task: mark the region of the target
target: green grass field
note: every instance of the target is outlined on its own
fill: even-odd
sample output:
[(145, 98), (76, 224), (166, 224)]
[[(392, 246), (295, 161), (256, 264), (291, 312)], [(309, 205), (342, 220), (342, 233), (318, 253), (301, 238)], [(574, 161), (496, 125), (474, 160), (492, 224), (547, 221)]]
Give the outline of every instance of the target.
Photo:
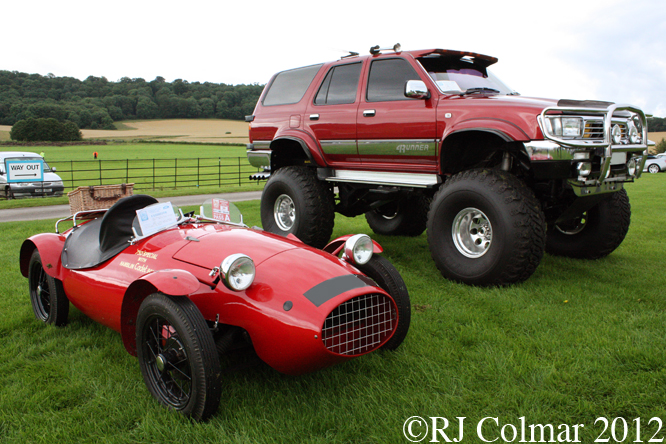
[[(632, 223), (625, 242), (609, 257), (593, 262), (546, 256), (529, 281), (507, 288), (474, 288), (446, 281), (438, 273), (430, 257), (425, 234), (415, 238), (374, 237), (405, 279), (412, 299), (412, 325), (406, 340), (396, 352), (375, 353), (317, 373), (289, 378), (263, 365), (225, 373), (222, 401), (217, 414), (206, 424), (194, 424), (158, 405), (144, 385), (137, 360), (125, 352), (120, 335), (89, 320), (73, 308), (68, 325), (62, 329), (43, 325), (34, 319), (27, 292), (27, 280), (18, 272), (17, 257), (21, 241), (32, 234), (53, 229), (53, 221), (1, 223), (0, 275), (4, 283), (0, 307), (0, 442), (5, 443), (361, 443), (408, 443), (402, 428), (409, 417), (443, 417), (457, 424), (457, 417), (465, 417), (463, 443), (483, 442), (477, 436), (477, 424), (485, 417), (498, 418), (484, 421), (483, 438), (502, 444), (501, 427), (507, 423), (519, 428), (521, 416), (529, 424), (553, 424), (556, 434), (579, 423), (579, 442), (592, 443), (599, 437), (614, 442), (645, 442), (666, 437), (666, 431), (655, 418), (666, 421), (666, 276), (663, 257), (666, 245), (666, 174), (648, 175), (627, 186), (632, 205)], [(372, 233), (363, 217), (347, 218), (337, 215), (334, 236), (352, 232)], [(260, 225), (257, 201), (240, 203), (248, 225)], [(448, 438), (458, 437), (458, 425), (447, 428)], [(624, 427), (619, 417), (626, 419), (627, 437), (621, 440)], [(605, 432), (600, 418), (606, 418), (610, 425)], [(638, 421), (640, 417), (640, 441), (636, 440)], [(440, 434), (434, 442), (445, 442)], [(431, 434), (421, 442), (431, 442)]]
[[(158, 197), (223, 192), (263, 190), (264, 183), (248, 182), (247, 177), (257, 169), (248, 164), (245, 145), (215, 145), (152, 143), (114, 143), (116, 144), (54, 147), (31, 147), (20, 150), (39, 153), (43, 152), (47, 162), (51, 167), (55, 167), (67, 188), (71, 183), (73, 169), (77, 186), (99, 185), (99, 161), (94, 159), (93, 153), (97, 152), (103, 168), (103, 184), (127, 183), (135, 183), (136, 193), (150, 194)], [(65, 196), (59, 198), (51, 197), (14, 200), (0, 200), (0, 209), (61, 204), (67, 204), (69, 199)], [(194, 166), (199, 158), (204, 159), (201, 165), (209, 165), (201, 170), (203, 175), (200, 187), (195, 187), (197, 170)], [(181, 182), (177, 184), (173, 180), (176, 174), (174, 159), (179, 159), (178, 177)], [(125, 169), (128, 164), (132, 168), (130, 177), (126, 180)], [(217, 169), (215, 158), (221, 158), (222, 167)], [(235, 182), (241, 169), (242, 185)], [(153, 173), (157, 176), (157, 186), (153, 189)], [(218, 185), (217, 177), (222, 177), (222, 184)], [(156, 171), (152, 169), (153, 165), (159, 167)], [(66, 192), (72, 189), (66, 188)]]

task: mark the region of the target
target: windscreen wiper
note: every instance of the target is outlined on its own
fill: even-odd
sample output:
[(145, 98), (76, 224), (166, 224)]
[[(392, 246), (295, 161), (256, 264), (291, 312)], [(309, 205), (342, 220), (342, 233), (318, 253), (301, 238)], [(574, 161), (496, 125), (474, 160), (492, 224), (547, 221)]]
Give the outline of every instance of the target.
[(486, 93), (500, 94), (500, 91), (492, 88), (484, 87), (476, 87), (474, 88), (470, 88), (465, 91), (460, 93), (461, 96), (469, 94)]

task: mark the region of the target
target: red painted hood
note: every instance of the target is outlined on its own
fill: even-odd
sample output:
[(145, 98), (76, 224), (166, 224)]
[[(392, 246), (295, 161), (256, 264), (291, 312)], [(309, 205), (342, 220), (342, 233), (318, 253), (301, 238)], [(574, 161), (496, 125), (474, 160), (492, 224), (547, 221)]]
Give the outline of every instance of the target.
[(223, 259), (231, 254), (240, 253), (245, 254), (252, 258), (256, 266), (273, 256), (282, 252), (297, 248), (309, 248), (305, 244), (261, 231), (218, 225), (210, 225), (199, 228), (187, 232), (189, 238), (197, 239), (199, 241), (191, 241), (174, 253), (173, 258), (177, 260), (208, 269), (219, 266)]
[[(438, 119), (444, 127), (444, 138), (454, 132), (484, 127), (497, 129), (507, 134), (514, 140), (523, 141), (534, 140), (543, 138), (537, 123), (537, 117), (545, 108), (557, 105), (557, 100), (526, 97), (520, 96), (492, 95), (466, 96), (449, 96), (442, 97), (438, 106)], [(453, 118), (446, 117), (452, 114)]]

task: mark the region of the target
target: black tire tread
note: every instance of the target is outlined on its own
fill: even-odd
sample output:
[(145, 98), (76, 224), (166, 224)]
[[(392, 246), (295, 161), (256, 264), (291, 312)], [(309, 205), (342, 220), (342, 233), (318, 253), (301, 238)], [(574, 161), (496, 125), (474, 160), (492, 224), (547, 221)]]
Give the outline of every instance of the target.
[[(276, 184), (281, 183), (293, 186), (302, 196), (305, 203), (302, 214), (298, 216), (296, 230), (293, 234), (306, 244), (318, 248), (323, 248), (329, 240), (333, 231), (335, 212), (335, 204), (332, 191), (325, 182), (318, 180), (315, 169), (307, 167), (288, 166), (279, 169), (272, 173), (264, 189), (263, 195), (267, 195), (267, 191)], [(280, 230), (275, 225), (273, 218), (273, 210), (274, 200), (265, 202), (262, 195), (261, 209), (262, 225), (268, 231), (280, 234), (275, 229)]]
[(596, 260), (607, 256), (615, 250), (624, 240), (629, 229), (631, 218), (631, 208), (627, 191), (623, 189), (613, 193), (590, 210), (596, 212), (593, 223), (585, 227), (582, 232), (575, 235), (568, 235), (558, 232), (555, 227), (549, 230), (546, 245), (546, 252), (553, 255), (582, 259)]
[[(490, 169), (472, 169), (453, 175), (442, 185), (433, 198), (428, 219), (428, 230), (427, 234), (433, 260), (444, 277), (474, 285), (487, 286), (504, 286), (525, 281), (533, 274), (541, 261), (545, 248), (546, 228), (545, 217), (540, 204), (533, 192), (524, 182), (509, 173), (500, 170)], [(501, 259), (503, 269), (497, 277), (489, 281), (472, 282), (463, 280), (458, 276), (451, 275), (445, 267), (442, 258), (438, 257), (434, 241), (436, 236), (443, 235), (432, 230), (436, 211), (441, 199), (447, 194), (450, 188), (469, 181), (476, 182), (488, 190), (493, 199), (508, 207), (513, 219), (513, 227), (519, 230), (510, 249), (511, 255)]]
[[(37, 319), (49, 324), (59, 327), (65, 326), (68, 322), (69, 308), (69, 301), (65, 293), (63, 285), (61, 281), (46, 274), (46, 277), (49, 288), (50, 296), (50, 310), (45, 320), (39, 316), (38, 309), (35, 305), (37, 303), (34, 298), (31, 293), (31, 302), (34, 314)], [(34, 278), (33, 274), (37, 266), (44, 272), (40, 255), (38, 249), (34, 249), (29, 262), (29, 286), (32, 285)]]
[(383, 350), (395, 350), (400, 346), (406, 337), (411, 323), (411, 304), (409, 294), (406, 286), (400, 274), (394, 266), (385, 258), (374, 254), (370, 261), (366, 264), (357, 266), (362, 272), (374, 280), (378, 285), (392, 296), (395, 301), (399, 319), (398, 325), (394, 334), (381, 348)]
[(391, 221), (383, 220), (381, 215), (372, 210), (365, 213), (366, 220), (371, 229), (377, 234), (386, 235), (416, 237), (420, 235), (426, 230), (429, 209), (431, 199), (425, 195), (415, 194), (398, 202), (399, 214), (395, 217), (401, 219), (392, 224)]
[[(219, 405), (221, 394), (221, 372), (219, 359), (214, 339), (206, 322), (196, 305), (186, 296), (171, 297), (161, 293), (154, 293), (147, 297), (142, 303), (137, 320), (137, 333), (141, 332), (143, 318), (151, 315), (145, 313), (146, 307), (151, 306), (162, 314), (168, 316), (173, 315), (178, 317), (180, 322), (186, 330), (183, 334), (188, 335), (193, 344), (193, 350), (199, 353), (202, 372), (197, 377), (202, 381), (204, 397), (196, 404), (183, 413), (187, 416), (199, 421), (205, 421), (215, 413)], [(144, 374), (144, 381), (155, 398), (159, 399)], [(196, 359), (196, 352), (190, 359)], [(136, 348), (141, 348), (138, 342)], [(192, 349), (187, 352), (192, 354)]]

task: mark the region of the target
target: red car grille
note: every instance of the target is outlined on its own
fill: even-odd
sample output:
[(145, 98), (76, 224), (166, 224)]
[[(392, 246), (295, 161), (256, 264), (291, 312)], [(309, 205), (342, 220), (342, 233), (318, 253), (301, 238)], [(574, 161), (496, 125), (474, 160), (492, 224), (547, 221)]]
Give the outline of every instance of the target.
[(334, 353), (344, 355), (357, 355), (367, 353), (373, 350), (383, 343), (392, 333), (397, 325), (397, 313), (393, 302), (389, 297), (379, 294), (368, 294), (355, 297), (335, 308), (326, 318), (322, 331), (322, 340), (327, 349)]

